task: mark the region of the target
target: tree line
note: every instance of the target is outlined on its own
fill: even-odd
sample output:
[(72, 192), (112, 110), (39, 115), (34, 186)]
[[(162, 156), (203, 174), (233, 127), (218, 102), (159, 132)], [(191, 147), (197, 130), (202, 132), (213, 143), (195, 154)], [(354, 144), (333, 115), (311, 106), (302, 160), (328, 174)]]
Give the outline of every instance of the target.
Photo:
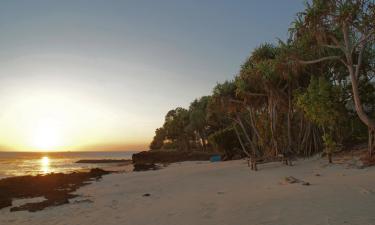
[(245, 156), (251, 158), (273, 158), (281, 154), (285, 156), (292, 155), (307, 157), (322, 151), (326, 152), (330, 161), (333, 153), (351, 144), (367, 141), (369, 156), (374, 152), (375, 144), (375, 5), (373, 0), (315, 0), (305, 5), (305, 9), (297, 15), (289, 30), (289, 38), (285, 41), (280, 40), (275, 44), (265, 43), (254, 49), (235, 77), (231, 80), (216, 84), (211, 95), (195, 99), (187, 109), (179, 107), (171, 110), (166, 114), (163, 126), (157, 129), (150, 145), (150, 150), (163, 149), (214, 151), (221, 151), (228, 159), (239, 156)]

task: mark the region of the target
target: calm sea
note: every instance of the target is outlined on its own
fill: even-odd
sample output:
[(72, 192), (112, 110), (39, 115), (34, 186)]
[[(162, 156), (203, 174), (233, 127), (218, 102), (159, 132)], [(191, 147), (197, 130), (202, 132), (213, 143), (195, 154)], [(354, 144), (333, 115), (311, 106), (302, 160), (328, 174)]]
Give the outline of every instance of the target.
[(12, 176), (44, 174), (61, 172), (66, 173), (84, 169), (88, 169), (98, 167), (102, 168), (110, 165), (96, 164), (86, 164), (74, 163), (81, 159), (131, 159), (132, 154), (137, 152), (132, 152), (126, 151), (128, 152), (55, 152), (51, 153), (37, 152), (0, 152), (0, 179), (6, 177)]

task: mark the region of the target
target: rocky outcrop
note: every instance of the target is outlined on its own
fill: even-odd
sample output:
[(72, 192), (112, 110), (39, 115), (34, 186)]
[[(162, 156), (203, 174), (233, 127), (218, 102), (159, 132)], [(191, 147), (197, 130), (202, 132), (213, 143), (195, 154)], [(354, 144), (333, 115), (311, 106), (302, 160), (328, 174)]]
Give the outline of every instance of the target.
[(155, 170), (159, 168), (156, 164), (165, 164), (177, 162), (188, 161), (206, 161), (210, 160), (211, 156), (219, 154), (217, 153), (212, 153), (193, 151), (186, 151), (164, 150), (152, 150), (148, 151), (144, 151), (139, 153), (133, 154), (132, 159), (134, 167), (134, 171)]
[(164, 150), (152, 150), (150, 151), (144, 151), (139, 153), (133, 154), (132, 158), (133, 162), (133, 164), (154, 164), (159, 163), (163, 164), (166, 163), (170, 163), (186, 161), (206, 161), (210, 160), (210, 157), (214, 155), (218, 155), (218, 153), (212, 153), (193, 151), (186, 151)]
[(74, 163), (89, 163), (94, 164), (111, 163), (129, 163), (129, 164), (133, 161), (129, 159), (121, 159), (117, 160), (111, 159), (86, 159), (84, 160), (79, 160)]
[(82, 186), (90, 183), (91, 181), (99, 179), (104, 175), (110, 173), (110, 172), (97, 168), (87, 172), (76, 172), (69, 174), (58, 173), (45, 175), (11, 177), (0, 180), (0, 209), (12, 206), (12, 199), (29, 198), (43, 197), (46, 199), (40, 202), (30, 203), (11, 208), (10, 211), (19, 211), (26, 210), (32, 212), (38, 211), (50, 206), (55, 206), (69, 203), (69, 199), (76, 197), (78, 196), (72, 193)]

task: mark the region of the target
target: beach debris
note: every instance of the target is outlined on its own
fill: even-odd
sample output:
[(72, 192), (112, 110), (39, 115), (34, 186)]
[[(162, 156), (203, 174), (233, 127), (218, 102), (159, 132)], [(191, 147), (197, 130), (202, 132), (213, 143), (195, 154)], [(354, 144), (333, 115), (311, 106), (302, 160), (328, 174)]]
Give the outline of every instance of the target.
[(292, 176), (287, 176), (289, 177), (285, 177), (285, 182), (291, 184), (300, 183), (305, 186), (309, 186), (310, 184), (310, 183), (296, 178)]
[(148, 193), (147, 193), (146, 193), (141, 196), (146, 197), (148, 197), (152, 195)]
[(222, 155), (214, 155), (210, 157), (210, 162), (217, 162), (222, 161), (221, 156)]
[(93, 201), (89, 199), (85, 199), (81, 200), (77, 200), (73, 202), (74, 204), (85, 203), (93, 203)]
[(287, 176), (289, 177), (285, 177), (285, 181), (288, 183), (293, 184), (294, 183), (298, 183), (302, 181), (292, 176)]

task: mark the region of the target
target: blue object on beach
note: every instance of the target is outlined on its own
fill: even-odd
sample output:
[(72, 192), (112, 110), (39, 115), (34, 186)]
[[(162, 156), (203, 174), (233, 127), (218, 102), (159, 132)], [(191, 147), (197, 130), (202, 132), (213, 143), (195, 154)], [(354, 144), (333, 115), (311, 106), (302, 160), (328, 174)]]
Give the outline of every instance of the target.
[(217, 162), (221, 161), (221, 156), (219, 155), (213, 155), (215, 156), (211, 156), (210, 159), (211, 162)]

